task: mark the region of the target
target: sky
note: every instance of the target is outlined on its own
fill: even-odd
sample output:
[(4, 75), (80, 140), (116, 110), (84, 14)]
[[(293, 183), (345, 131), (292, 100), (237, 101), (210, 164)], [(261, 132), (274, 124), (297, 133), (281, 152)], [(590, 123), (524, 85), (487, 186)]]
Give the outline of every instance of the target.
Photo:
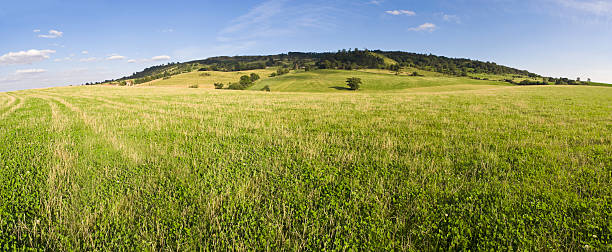
[(489, 61), (537, 73), (545, 76), (590, 79), (595, 81), (612, 83), (612, 0), (342, 0), (310, 1), (288, 0), (236, 1), (182, 0), (169, 1), (147, 0), (27, 0), (13, 1), (3, 0), (0, 10), (0, 91), (73, 85), (119, 78), (153, 65), (201, 59), (214, 56), (263, 55), (291, 52), (324, 52), (350, 48), (396, 50)]

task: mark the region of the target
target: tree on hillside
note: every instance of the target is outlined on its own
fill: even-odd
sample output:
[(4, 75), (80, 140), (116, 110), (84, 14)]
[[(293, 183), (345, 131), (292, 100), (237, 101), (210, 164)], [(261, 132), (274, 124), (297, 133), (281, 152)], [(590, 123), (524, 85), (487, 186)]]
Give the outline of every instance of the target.
[(360, 87), (362, 83), (362, 80), (360, 78), (352, 77), (353, 78), (348, 78), (346, 82), (347, 82), (347, 84), (351, 90), (358, 90)]
[(222, 89), (224, 85), (223, 83), (214, 83), (215, 90), (216, 89)]
[(254, 82), (260, 79), (260, 76), (259, 75), (255, 73), (251, 73), (250, 76), (251, 83), (252, 82)]
[(246, 87), (250, 85), (252, 83), (251, 78), (250, 76), (244, 75), (242, 76), (241, 77), (239, 83), (242, 85)]

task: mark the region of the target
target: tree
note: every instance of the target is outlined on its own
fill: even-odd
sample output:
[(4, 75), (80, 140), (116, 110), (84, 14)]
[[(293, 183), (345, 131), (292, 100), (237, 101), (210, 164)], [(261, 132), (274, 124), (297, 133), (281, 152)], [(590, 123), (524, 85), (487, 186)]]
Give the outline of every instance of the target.
[(580, 82), (581, 80), (581, 78), (579, 76), (577, 79), (577, 82)]
[(261, 90), (262, 91), (270, 92), (271, 91), (269, 85), (264, 86)]
[(587, 82), (591, 82), (591, 79), (589, 78), (588, 77)]
[(351, 90), (358, 90), (360, 87), (362, 83), (362, 80), (360, 78), (352, 77), (353, 78), (348, 78), (346, 82), (347, 82), (347, 84)]
[(214, 83), (215, 90), (216, 89), (222, 89), (224, 85), (223, 83)]
[(246, 87), (252, 84), (251, 77), (247, 75), (242, 75), (244, 76), (241, 76), (239, 83), (244, 86)]
[(251, 73), (250, 76), (251, 83), (252, 82), (254, 82), (260, 79), (260, 76), (259, 75), (255, 73)]

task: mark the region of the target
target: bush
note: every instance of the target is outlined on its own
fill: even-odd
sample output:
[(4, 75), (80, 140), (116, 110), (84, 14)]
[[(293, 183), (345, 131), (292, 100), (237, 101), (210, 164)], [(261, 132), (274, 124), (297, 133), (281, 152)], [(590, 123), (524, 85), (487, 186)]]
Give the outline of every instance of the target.
[(209, 73), (201, 73), (200, 76), (203, 77), (207, 77), (212, 75)]
[(273, 73), (268, 76), (270, 77), (276, 77), (277, 75), (277, 73)]
[(169, 76), (165, 77), (164, 76), (163, 80), (167, 80), (172, 78)]
[(223, 83), (214, 83), (215, 90), (216, 89), (222, 89), (224, 85)]
[(228, 89), (233, 90), (244, 90), (245, 88), (244, 86), (239, 83), (231, 83), (228, 85)]
[(287, 68), (279, 68), (276, 73), (276, 76), (280, 76), (286, 74), (287, 74), (291, 71)]
[(241, 76), (239, 83), (244, 86), (247, 87), (251, 85), (252, 83), (250, 76), (246, 75), (242, 75), (244, 76)]
[(199, 88), (199, 85), (197, 84), (192, 84), (194, 85), (190, 85), (189, 88)]
[(347, 84), (351, 90), (358, 90), (360, 87), (362, 83), (362, 80), (360, 78), (352, 77), (353, 78), (348, 78), (346, 82), (347, 82)]
[(269, 85), (264, 86), (261, 90), (262, 91), (270, 92), (271, 91)]
[(260, 79), (260, 76), (259, 75), (255, 73), (251, 73), (250, 76), (251, 83), (252, 82), (254, 82)]

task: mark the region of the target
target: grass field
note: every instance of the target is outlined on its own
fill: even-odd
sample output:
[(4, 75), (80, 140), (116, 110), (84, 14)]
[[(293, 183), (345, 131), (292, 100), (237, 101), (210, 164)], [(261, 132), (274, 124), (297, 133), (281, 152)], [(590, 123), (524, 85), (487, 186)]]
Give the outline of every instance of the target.
[[(0, 249), (37, 248), (52, 250), (279, 250), (364, 249), (379, 250), (517, 250), (612, 250), (612, 88), (575, 86), (507, 86), (463, 79), (447, 80), (457, 85), (436, 84), (423, 77), (420, 87), (394, 92), (376, 92), (381, 90), (412, 87), (412, 76), (394, 82), (376, 74), (355, 72), (367, 82), (363, 91), (351, 92), (328, 88), (333, 85), (343, 85), (344, 77), (332, 71), (306, 73), (315, 77), (326, 74), (325, 81), (307, 80), (307, 84), (319, 93), (239, 91), (152, 87), (148, 88), (87, 86), (0, 93)], [(260, 81), (279, 91), (300, 91), (302, 89), (281, 83), (301, 80), (295, 74)]]

